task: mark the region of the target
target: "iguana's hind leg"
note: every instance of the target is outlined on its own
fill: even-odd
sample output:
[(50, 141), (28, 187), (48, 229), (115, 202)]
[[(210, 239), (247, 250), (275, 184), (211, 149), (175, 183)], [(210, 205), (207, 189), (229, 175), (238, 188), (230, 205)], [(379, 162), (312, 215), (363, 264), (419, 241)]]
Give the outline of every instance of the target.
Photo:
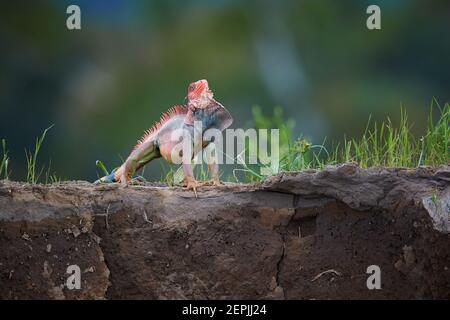
[(161, 156), (155, 141), (148, 141), (140, 146), (132, 152), (124, 163), (117, 171), (117, 179), (124, 186), (130, 184), (132, 176), (141, 168), (145, 165), (152, 160)]

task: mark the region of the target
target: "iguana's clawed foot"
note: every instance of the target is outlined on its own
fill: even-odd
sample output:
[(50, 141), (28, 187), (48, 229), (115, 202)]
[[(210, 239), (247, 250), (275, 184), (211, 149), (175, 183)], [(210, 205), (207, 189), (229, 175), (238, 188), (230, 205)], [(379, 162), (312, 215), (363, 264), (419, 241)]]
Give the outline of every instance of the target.
[(197, 194), (197, 189), (200, 185), (200, 183), (198, 181), (194, 180), (187, 180), (189, 181), (185, 181), (184, 186), (186, 190), (188, 190), (192, 189), (194, 192), (196, 198), (198, 197)]
[(216, 179), (213, 180), (200, 182), (195, 180), (189, 180), (184, 182), (184, 186), (185, 190), (190, 190), (191, 188), (194, 192), (196, 197), (198, 197), (197, 194), (197, 188), (199, 188), (205, 186), (222, 186), (224, 185), (220, 180)]
[(125, 175), (122, 175), (119, 180), (121, 187), (128, 187), (131, 183), (132, 185), (132, 181), (131, 178)]

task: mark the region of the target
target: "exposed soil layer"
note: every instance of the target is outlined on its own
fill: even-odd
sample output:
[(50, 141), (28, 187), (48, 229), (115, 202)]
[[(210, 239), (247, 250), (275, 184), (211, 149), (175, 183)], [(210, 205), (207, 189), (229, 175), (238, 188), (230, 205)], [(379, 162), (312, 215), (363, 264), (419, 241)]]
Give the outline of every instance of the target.
[[(175, 187), (163, 187), (147, 183), (124, 188), (116, 184), (96, 185), (85, 182), (67, 182), (48, 186), (0, 181), (0, 299), (142, 299), (350, 299), (392, 299), (450, 298), (450, 167), (420, 168), (412, 170), (376, 168), (363, 170), (352, 163), (319, 171), (280, 174), (255, 185), (228, 184), (220, 187), (203, 187), (198, 193), (198, 199), (192, 192)], [(78, 265), (81, 271), (81, 288), (71, 290), (65, 284), (69, 265)], [(381, 290), (369, 290), (366, 283), (369, 276), (366, 272), (370, 265), (380, 266)]]

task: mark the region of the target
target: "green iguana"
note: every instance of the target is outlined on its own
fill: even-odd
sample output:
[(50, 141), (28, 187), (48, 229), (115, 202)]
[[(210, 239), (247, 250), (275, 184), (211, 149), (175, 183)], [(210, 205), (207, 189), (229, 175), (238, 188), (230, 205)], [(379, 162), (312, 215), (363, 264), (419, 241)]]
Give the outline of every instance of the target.
[[(161, 119), (145, 132), (144, 136), (140, 139), (126, 160), (119, 168), (108, 175), (96, 181), (95, 183), (106, 183), (119, 182), (123, 185), (128, 185), (134, 173), (153, 159), (162, 157), (170, 163), (173, 163), (172, 158), (172, 152), (175, 146), (180, 143), (180, 138), (174, 138), (173, 132), (178, 129), (186, 130), (191, 138), (198, 136), (203, 141), (197, 141), (197, 145), (202, 149), (209, 145), (210, 141), (206, 141), (203, 134), (206, 130), (214, 128), (221, 131), (227, 128), (231, 125), (233, 120), (230, 114), (223, 105), (213, 99), (213, 93), (209, 88), (207, 80), (200, 80), (189, 84), (187, 94), (187, 103), (184, 105), (177, 105), (172, 108), (161, 116)], [(194, 179), (192, 165), (190, 162), (182, 164), (184, 175), (184, 186), (191, 190), (192, 188), (196, 194), (196, 188), (201, 184)], [(218, 170), (218, 164), (215, 162), (207, 165), (214, 185), (220, 184)], [(201, 134), (197, 135), (194, 134), (194, 122), (201, 121)], [(199, 150), (192, 148), (191, 161)]]

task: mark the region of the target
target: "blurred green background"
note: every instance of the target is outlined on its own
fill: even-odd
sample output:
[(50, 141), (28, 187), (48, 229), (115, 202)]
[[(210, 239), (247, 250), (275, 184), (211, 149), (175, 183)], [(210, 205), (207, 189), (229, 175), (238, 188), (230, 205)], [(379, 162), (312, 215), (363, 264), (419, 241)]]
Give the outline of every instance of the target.
[[(10, 151), (12, 179), (24, 179), (26, 172), (25, 148), (32, 149), (35, 139), (46, 128), (54, 124), (38, 158), (42, 165), (51, 159), (53, 170), (63, 178), (92, 180), (96, 178), (95, 160), (100, 159), (110, 168), (120, 164), (119, 154), (126, 157), (137, 139), (171, 105), (183, 103), (188, 83), (203, 78), (208, 79), (217, 99), (229, 109), (235, 120), (233, 127), (250, 127), (252, 105), (258, 105), (270, 115), (275, 106), (283, 107), (285, 116), (296, 121), (294, 135), (307, 137), (315, 143), (321, 143), (326, 135), (331, 140), (337, 140), (345, 136), (361, 136), (371, 113), (373, 120), (383, 120), (388, 116), (396, 122), (400, 114), (400, 104), (405, 108), (417, 134), (424, 131), (428, 107), (433, 96), (442, 105), (449, 101), (450, 77), (450, 1), (398, 0), (374, 1), (353, 0), (253, 1), (222, 0), (202, 1), (49, 0), (1, 2), (0, 7), (0, 137), (7, 140)], [(82, 14), (82, 30), (70, 31), (66, 28), (66, 7), (71, 4), (79, 4)], [(381, 7), (382, 30), (369, 31), (366, 27), (366, 7), (374, 3)], [(161, 173), (160, 164), (154, 163), (145, 171), (158, 179)]]

